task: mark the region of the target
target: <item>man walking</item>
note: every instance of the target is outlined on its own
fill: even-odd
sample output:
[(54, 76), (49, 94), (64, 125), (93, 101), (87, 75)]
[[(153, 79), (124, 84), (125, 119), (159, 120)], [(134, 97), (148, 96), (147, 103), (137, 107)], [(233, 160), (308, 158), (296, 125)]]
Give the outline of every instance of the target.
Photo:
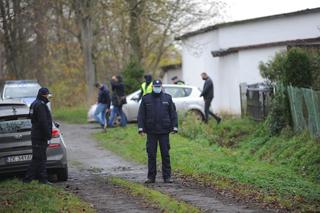
[(162, 89), (162, 82), (159, 80), (155, 80), (153, 83), (153, 88), (152, 93), (143, 96), (139, 109), (138, 116), (138, 128), (139, 134), (143, 135), (145, 132), (147, 135), (147, 141), (146, 146), (148, 158), (148, 174), (147, 179), (144, 183), (155, 183), (156, 175), (157, 171), (156, 166), (157, 144), (159, 143), (161, 153), (162, 163), (162, 173), (163, 179), (165, 183), (172, 183), (171, 178), (171, 168), (169, 151), (170, 147), (169, 138), (169, 133), (172, 132), (176, 133), (178, 130), (178, 125), (177, 114), (175, 106), (170, 95), (163, 92)]
[(204, 105), (205, 117), (205, 123), (208, 123), (208, 120), (209, 114), (214, 117), (218, 125), (221, 121), (221, 118), (210, 111), (210, 109), (211, 103), (214, 97), (214, 87), (213, 83), (211, 79), (207, 74), (208, 73), (203, 72), (201, 75), (202, 79), (205, 81), (202, 92), (200, 96), (204, 98), (205, 106)]
[(109, 91), (106, 86), (102, 84), (97, 82), (95, 85), (99, 90), (97, 103), (97, 107), (95, 111), (94, 116), (96, 120), (101, 126), (102, 128), (106, 129), (107, 125), (106, 118), (106, 110), (110, 111), (110, 101), (111, 103)]
[(127, 119), (125, 114), (123, 113), (122, 108), (123, 105), (126, 104), (126, 100), (125, 91), (124, 85), (122, 81), (122, 77), (120, 76), (113, 76), (111, 81), (112, 95), (112, 103), (113, 107), (109, 120), (109, 124), (108, 122), (109, 127), (113, 127), (113, 122), (117, 115), (120, 115), (121, 119), (120, 124), (122, 127), (125, 127), (127, 123)]
[(27, 172), (22, 182), (28, 183), (32, 181), (33, 179), (38, 178), (39, 182), (44, 184), (48, 184), (47, 175), (46, 165), (47, 157), (46, 152), (48, 144), (48, 140), (51, 140), (52, 122), (52, 117), (49, 109), (47, 105), (48, 101), (49, 91), (47, 88), (40, 88), (36, 100), (30, 105), (30, 115), (32, 126), (31, 134), (32, 146), (32, 160)]

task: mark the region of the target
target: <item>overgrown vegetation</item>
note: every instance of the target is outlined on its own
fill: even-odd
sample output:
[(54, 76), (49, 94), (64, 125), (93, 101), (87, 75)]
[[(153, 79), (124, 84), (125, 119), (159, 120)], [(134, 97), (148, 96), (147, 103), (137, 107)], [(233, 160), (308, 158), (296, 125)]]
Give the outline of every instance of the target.
[(61, 107), (53, 110), (53, 116), (54, 120), (63, 121), (67, 123), (71, 123), (80, 124), (87, 123), (87, 108), (83, 106), (78, 106), (80, 107)]
[[(194, 179), (198, 182), (221, 189), (226, 189), (245, 197), (254, 198), (267, 203), (276, 203), (285, 208), (303, 211), (313, 211), (320, 210), (320, 155), (320, 144), (304, 134), (293, 136), (291, 130), (283, 131), (280, 136), (269, 137), (266, 126), (246, 119), (229, 119), (216, 126), (213, 121), (206, 125), (197, 122), (194, 118), (184, 117), (180, 126), (180, 135), (171, 135), (171, 156), (172, 166), (175, 172)], [(129, 125), (127, 129), (110, 129), (107, 134), (98, 132), (95, 136), (105, 147), (125, 157), (146, 164), (145, 138), (138, 136), (136, 126)]]
[(161, 210), (161, 212), (172, 212), (181, 213), (188, 212), (193, 213), (200, 212), (200, 210), (184, 202), (175, 200), (175, 199), (158, 191), (148, 188), (140, 184), (131, 182), (124, 179), (113, 177), (109, 177), (107, 180), (116, 185), (118, 185), (124, 188), (129, 191), (130, 194), (136, 197), (142, 197), (146, 202), (152, 204), (150, 205), (155, 206)]
[(285, 52), (277, 53), (274, 58), (265, 63), (260, 63), (259, 67), (261, 75), (276, 87), (276, 92), (272, 101), (269, 115), (267, 120), (267, 124), (272, 135), (280, 134), (281, 130), (292, 125), (289, 102), (288, 93), (286, 89), (289, 86), (308, 88), (318, 84), (318, 81), (314, 81), (313, 79), (318, 79), (320, 74), (317, 60), (320, 54), (316, 52), (313, 54), (302, 48), (292, 48)]
[(85, 212), (96, 212), (88, 203), (83, 202), (76, 197), (70, 193), (65, 192), (61, 189), (33, 182), (29, 184), (24, 184), (20, 181), (16, 180), (9, 180), (0, 182), (0, 212), (6, 213), (9, 212), (68, 212), (72, 213)]

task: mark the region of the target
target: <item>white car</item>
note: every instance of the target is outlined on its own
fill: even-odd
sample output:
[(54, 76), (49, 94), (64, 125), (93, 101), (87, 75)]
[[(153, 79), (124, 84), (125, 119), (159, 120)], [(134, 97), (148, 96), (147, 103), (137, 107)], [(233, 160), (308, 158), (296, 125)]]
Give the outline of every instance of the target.
[[(163, 88), (165, 93), (167, 93), (171, 95), (176, 106), (177, 111), (183, 113), (188, 112), (192, 112), (197, 115), (199, 119), (204, 119), (204, 101), (202, 97), (200, 97), (201, 92), (199, 88), (193, 86), (183, 85), (167, 84), (163, 84)], [(128, 122), (132, 122), (137, 121), (138, 110), (141, 100), (139, 100), (140, 90), (138, 90), (127, 96), (127, 104), (123, 105), (123, 111), (127, 117)], [(96, 104), (92, 105), (88, 112), (88, 122), (95, 122), (94, 113), (96, 108)]]

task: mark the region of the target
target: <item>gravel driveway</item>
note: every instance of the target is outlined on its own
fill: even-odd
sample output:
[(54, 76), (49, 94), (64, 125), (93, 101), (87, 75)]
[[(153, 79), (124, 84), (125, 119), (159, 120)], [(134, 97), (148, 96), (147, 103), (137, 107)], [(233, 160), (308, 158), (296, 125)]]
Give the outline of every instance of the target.
[[(69, 170), (70, 179), (66, 182), (59, 184), (64, 186), (68, 190), (77, 194), (85, 200), (91, 203), (98, 212), (159, 212), (159, 210), (149, 206), (141, 200), (129, 196), (118, 187), (104, 181), (102, 177), (109, 176), (115, 176), (127, 179), (127, 180), (141, 183), (145, 180), (147, 172), (146, 166), (128, 161), (99, 146), (98, 142), (93, 139), (92, 134), (102, 130), (94, 124), (74, 125), (76, 124), (62, 124), (61, 126), (68, 152)], [(174, 179), (174, 184), (165, 184), (160, 181), (147, 187), (154, 189), (170, 195), (174, 197), (178, 200), (182, 200), (201, 209), (205, 212), (271, 212), (269, 211), (260, 209), (253, 204), (241, 204), (234, 199), (229, 197), (223, 196), (213, 190), (192, 184), (183, 184), (183, 180)]]

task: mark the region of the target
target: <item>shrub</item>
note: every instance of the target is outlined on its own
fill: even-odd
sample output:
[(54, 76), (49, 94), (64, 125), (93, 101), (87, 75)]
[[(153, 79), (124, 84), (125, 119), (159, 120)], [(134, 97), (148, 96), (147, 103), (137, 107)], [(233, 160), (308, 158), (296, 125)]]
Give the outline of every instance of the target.
[(284, 85), (291, 85), (297, 87), (302, 87), (307, 88), (311, 87), (312, 82), (311, 67), (310, 60), (308, 55), (305, 50), (298, 48), (293, 48), (288, 51), (285, 63), (285, 66), (283, 80)]
[(131, 93), (138, 89), (139, 88), (142, 81), (143, 73), (144, 75), (144, 70), (141, 65), (141, 64), (136, 61), (130, 61), (128, 65), (124, 68), (123, 73), (124, 78), (125, 90), (126, 94)]

